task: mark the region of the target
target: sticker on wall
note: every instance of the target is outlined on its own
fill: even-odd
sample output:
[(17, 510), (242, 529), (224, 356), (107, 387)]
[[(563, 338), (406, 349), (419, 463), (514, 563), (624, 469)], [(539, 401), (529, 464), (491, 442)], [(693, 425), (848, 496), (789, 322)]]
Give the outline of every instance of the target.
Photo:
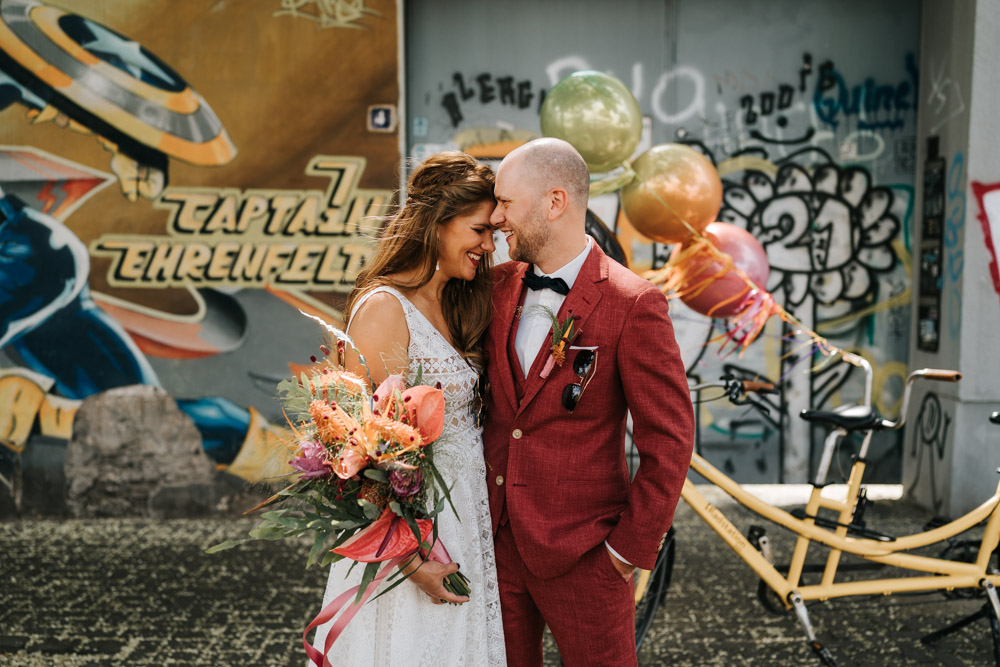
[(371, 132), (391, 132), (395, 130), (396, 124), (396, 120), (395, 107), (391, 105), (373, 105), (368, 107), (367, 116), (367, 129)]

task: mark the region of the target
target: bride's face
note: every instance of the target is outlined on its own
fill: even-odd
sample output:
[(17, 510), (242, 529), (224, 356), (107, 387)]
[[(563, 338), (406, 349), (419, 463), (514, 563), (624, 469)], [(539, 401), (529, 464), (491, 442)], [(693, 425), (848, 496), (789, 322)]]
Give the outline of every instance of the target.
[(440, 270), (446, 279), (455, 278), (470, 281), (474, 279), (479, 265), (485, 254), (495, 251), (493, 236), (494, 230), (489, 220), (494, 207), (491, 201), (484, 201), (468, 214), (456, 216), (440, 227), (438, 249)]

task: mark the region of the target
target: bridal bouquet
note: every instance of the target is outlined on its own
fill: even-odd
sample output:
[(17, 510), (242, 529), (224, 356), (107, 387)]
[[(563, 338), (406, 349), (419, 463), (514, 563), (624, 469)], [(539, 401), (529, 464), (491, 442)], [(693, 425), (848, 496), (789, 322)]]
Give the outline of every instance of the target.
[[(336, 356), (326, 345), (320, 347), (325, 358), (299, 377), (284, 380), (277, 386), (282, 407), (294, 435), (292, 467), (299, 472), (288, 486), (247, 513), (271, 506), (288, 505), (261, 514), (261, 522), (246, 539), (224, 542), (208, 549), (209, 554), (259, 539), (275, 540), (307, 534), (314, 536), (306, 567), (318, 562), (324, 566), (345, 558), (366, 564), (360, 584), (333, 601), (308, 627), (303, 639), (308, 654), (315, 652), (304, 638), (310, 629), (330, 620), (353, 598), (353, 607), (342, 616), (328, 636), (328, 647), (383, 579), (397, 579), (384, 593), (408, 577), (396, 569), (418, 556), (446, 563), (451, 560), (437, 536), (437, 516), (450, 501), (449, 489), (434, 463), (433, 444), (443, 431), (444, 399), (440, 388), (423, 385), (420, 368), (411, 387), (401, 375), (391, 375), (371, 393), (372, 381), (344, 370), (344, 352), (347, 345), (356, 350), (349, 336), (315, 318), (336, 338)], [(471, 592), (466, 577), (457, 572), (444, 581), (446, 589), (463, 597)]]

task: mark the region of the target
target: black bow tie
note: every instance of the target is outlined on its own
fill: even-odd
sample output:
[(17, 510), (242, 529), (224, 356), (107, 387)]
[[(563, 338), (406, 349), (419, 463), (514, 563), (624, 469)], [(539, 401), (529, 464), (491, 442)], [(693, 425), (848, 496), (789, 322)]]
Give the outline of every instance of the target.
[(540, 276), (532, 272), (525, 274), (522, 280), (527, 287), (532, 290), (550, 289), (561, 295), (568, 295), (570, 289), (567, 283), (561, 278), (552, 278), (544, 275)]

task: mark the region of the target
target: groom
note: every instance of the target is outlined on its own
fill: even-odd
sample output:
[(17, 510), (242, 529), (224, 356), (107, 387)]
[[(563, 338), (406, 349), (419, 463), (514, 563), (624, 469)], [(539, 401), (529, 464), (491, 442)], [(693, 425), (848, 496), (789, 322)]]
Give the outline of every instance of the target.
[[(613, 261), (585, 233), (590, 174), (580, 154), (565, 141), (548, 138), (532, 141), (508, 154), (497, 171), (492, 224), (505, 234), (512, 260), (495, 268), (494, 312), (487, 343), (491, 392), (483, 438), (508, 665), (540, 667), (544, 626), (550, 627), (565, 665), (636, 665), (632, 568), (651, 569), (674, 512), (691, 458), (694, 422), (685, 374), (663, 295), (654, 286)], [(546, 306), (563, 324), (572, 316), (580, 334), (564, 346), (565, 361), (556, 363)], [(626, 416), (630, 412), (640, 465), (631, 484), (624, 455)]]

